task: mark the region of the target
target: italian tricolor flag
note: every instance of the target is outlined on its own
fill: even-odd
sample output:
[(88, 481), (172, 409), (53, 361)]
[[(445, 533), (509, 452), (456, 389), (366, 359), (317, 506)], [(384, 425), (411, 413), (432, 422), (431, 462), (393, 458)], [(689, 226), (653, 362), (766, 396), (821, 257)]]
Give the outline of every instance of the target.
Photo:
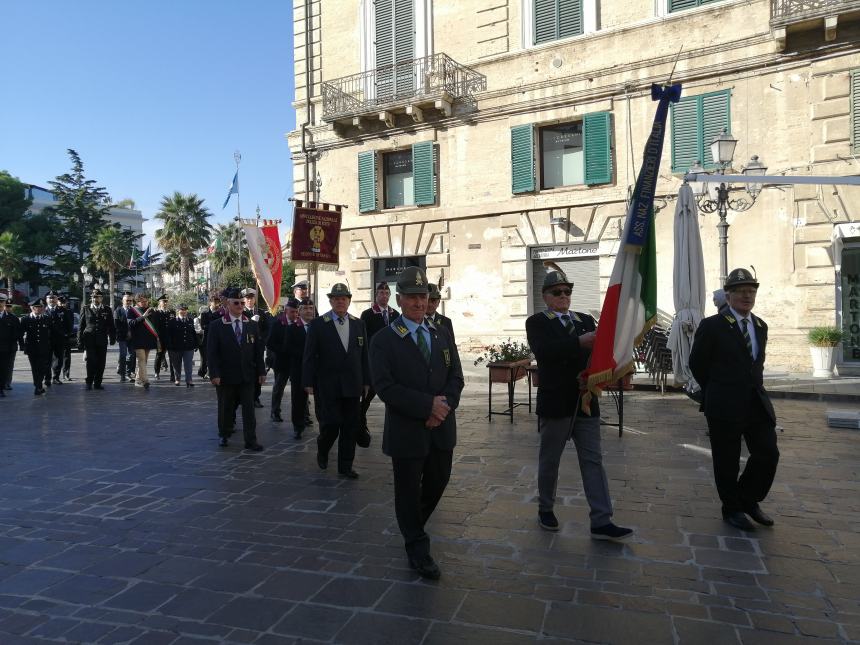
[(651, 133), (645, 147), (643, 161), (626, 219), (619, 250), (605, 297), (589, 365), (581, 376), (585, 386), (582, 398), (582, 409), (590, 415), (590, 403), (592, 396), (599, 396), (602, 389), (633, 371), (634, 348), (654, 323), (656, 314), (656, 262), (653, 202), (662, 151), (669, 103), (679, 101), (681, 89), (679, 85), (666, 87), (652, 86), (652, 98), (659, 101)]

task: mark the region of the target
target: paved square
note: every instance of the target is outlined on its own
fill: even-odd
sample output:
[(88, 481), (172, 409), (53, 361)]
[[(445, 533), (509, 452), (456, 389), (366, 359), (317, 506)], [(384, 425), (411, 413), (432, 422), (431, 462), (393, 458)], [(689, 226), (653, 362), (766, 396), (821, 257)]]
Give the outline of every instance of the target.
[[(460, 433), (452, 480), (428, 528), (444, 576), (437, 584), (422, 581), (408, 568), (394, 517), (391, 466), (381, 452), (379, 431), (370, 449), (357, 451), (358, 481), (341, 480), (315, 466), (315, 433), (296, 443), (289, 425), (268, 423), (268, 408), (258, 411), (259, 439), (268, 449), (258, 455), (217, 447), (214, 390), (202, 382), (192, 390), (154, 381), (150, 392), (110, 380), (105, 391), (84, 392), (81, 380), (55, 387), (45, 398), (34, 397), (20, 355), (14, 390), (0, 404), (0, 640), (1, 644), (54, 642), (167, 644), (192, 643), (524, 643), (529, 642), (766, 644), (860, 642), (860, 433), (826, 428), (825, 409), (853, 406), (777, 399), (781, 461), (773, 491), (764, 506), (777, 520), (776, 527), (744, 534), (722, 523), (712, 479), (704, 419), (685, 396), (638, 392), (626, 396), (625, 437), (605, 428), (604, 453), (618, 522), (636, 528), (635, 540), (623, 546), (592, 541), (574, 453), (569, 449), (562, 462), (557, 512), (563, 528), (558, 535), (536, 527), (536, 424), (525, 408), (518, 408), (514, 425), (499, 417), (487, 423), (485, 385), (471, 383), (457, 417)], [(371, 420), (379, 426), (382, 407), (374, 403)]]

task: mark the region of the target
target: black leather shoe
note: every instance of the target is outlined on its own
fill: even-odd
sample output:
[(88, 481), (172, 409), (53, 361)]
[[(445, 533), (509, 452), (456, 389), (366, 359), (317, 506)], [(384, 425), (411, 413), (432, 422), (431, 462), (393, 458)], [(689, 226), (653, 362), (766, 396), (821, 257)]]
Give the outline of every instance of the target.
[(102, 384), (98, 384), (93, 386), (95, 390), (103, 390), (105, 389)]
[(739, 511), (734, 511), (736, 512), (723, 513), (723, 518), (725, 522), (738, 529), (746, 531), (751, 531), (756, 530), (754, 526), (743, 512)]
[(294, 430), (294, 439), (299, 440), (301, 440), (302, 436), (302, 430)]
[(358, 473), (352, 469), (346, 471), (339, 471), (338, 474), (339, 477), (350, 479), (358, 479), (359, 477)]
[(423, 578), (431, 580), (438, 580), (441, 576), (441, 572), (438, 566), (430, 555), (418, 558), (409, 557), (409, 566), (413, 569)]
[(245, 450), (251, 450), (249, 451), (259, 452), (264, 450), (264, 447), (258, 443), (254, 442), (255, 443), (246, 443), (245, 446)]
[(53, 384), (57, 384), (62, 385), (62, 383), (59, 378), (60, 377), (54, 377), (52, 380)]
[(309, 416), (305, 418), (305, 426), (311, 426), (313, 425), (313, 421)]
[(85, 387), (86, 387), (86, 390), (92, 390), (92, 385), (89, 383), (87, 383)]
[(255, 399), (254, 403), (254, 407), (257, 408), (262, 408), (264, 407), (262, 403), (257, 399)]
[(279, 423), (283, 422), (283, 418), (277, 413), (273, 413), (270, 417), (271, 422), (275, 422)]
[(746, 508), (745, 511), (754, 521), (761, 525), (770, 527), (774, 525), (774, 521), (772, 518), (762, 511), (762, 510), (757, 503), (755, 506)]
[(186, 388), (190, 388), (195, 387), (195, 384), (191, 382), (187, 382), (186, 384)]
[(327, 470), (328, 462), (328, 456), (323, 454), (318, 450), (317, 453), (317, 463), (320, 469)]
[(227, 437), (221, 437), (219, 440), (219, 446), (222, 447), (226, 447), (229, 445), (229, 441)]

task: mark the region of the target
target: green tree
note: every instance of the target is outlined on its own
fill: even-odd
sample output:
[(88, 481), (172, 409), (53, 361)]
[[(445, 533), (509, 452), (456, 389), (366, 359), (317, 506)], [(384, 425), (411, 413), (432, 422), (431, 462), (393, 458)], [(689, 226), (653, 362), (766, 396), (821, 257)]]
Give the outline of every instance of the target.
[(59, 249), (54, 258), (54, 264), (57, 271), (64, 275), (70, 275), (81, 265), (89, 254), (92, 244), (108, 217), (111, 200), (105, 188), (98, 186), (96, 181), (86, 179), (83, 163), (76, 150), (68, 149), (68, 153), (72, 163), (72, 170), (49, 182), (58, 204), (47, 208), (48, 215), (55, 215), (60, 221)]
[(133, 210), (136, 209), (136, 204), (134, 199), (128, 198), (124, 198), (115, 203), (113, 206), (117, 208), (129, 209)]
[(214, 231), (213, 241), (214, 251), (210, 256), (213, 270), (220, 273), (232, 267), (249, 267), (249, 258), (246, 239), (244, 232), (239, 224), (234, 221), (226, 225), (217, 225)]
[(14, 279), (20, 270), (24, 259), (24, 254), (23, 245), (17, 235), (8, 231), (0, 233), (0, 278), (5, 278), (7, 282), (8, 293), (12, 295), (14, 287)]
[(0, 231), (7, 231), (11, 225), (22, 220), (33, 202), (26, 195), (27, 186), (3, 169), (0, 173)]
[(203, 204), (204, 200), (193, 194), (184, 195), (176, 190), (173, 195), (163, 197), (159, 211), (155, 217), (163, 222), (162, 228), (155, 231), (155, 239), (166, 252), (178, 255), (180, 262), (181, 283), (184, 289), (189, 289), (191, 267), (196, 258), (195, 253), (208, 247), (212, 226), (206, 219), (212, 215)]
[(114, 297), (117, 272), (128, 266), (133, 243), (128, 235), (124, 235), (120, 225), (115, 224), (101, 229), (94, 240), (91, 251), (91, 258), (97, 269), (107, 272), (109, 284), (109, 304), (112, 310), (114, 306)]
[(181, 273), (181, 258), (178, 253), (171, 251), (166, 254), (163, 262), (163, 266), (166, 271), (172, 274)]
[(227, 269), (220, 273), (219, 287), (219, 291), (229, 286), (241, 288), (252, 286), (256, 283), (256, 279), (250, 269), (251, 268), (234, 266)]

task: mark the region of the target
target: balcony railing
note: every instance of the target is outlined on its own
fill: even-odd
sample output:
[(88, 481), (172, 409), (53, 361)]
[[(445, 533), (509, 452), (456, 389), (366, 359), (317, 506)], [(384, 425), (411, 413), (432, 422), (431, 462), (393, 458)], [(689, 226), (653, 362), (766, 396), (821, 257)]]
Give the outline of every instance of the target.
[(804, 21), (823, 18), (860, 10), (860, 0), (771, 0), (771, 25), (778, 26)]
[(486, 89), (486, 76), (456, 62), (443, 53), (437, 54), (328, 81), (322, 83), (323, 111), (323, 120), (332, 121), (401, 105), (415, 104), (424, 100), (442, 99), (452, 103), (456, 101), (474, 103), (474, 94)]

